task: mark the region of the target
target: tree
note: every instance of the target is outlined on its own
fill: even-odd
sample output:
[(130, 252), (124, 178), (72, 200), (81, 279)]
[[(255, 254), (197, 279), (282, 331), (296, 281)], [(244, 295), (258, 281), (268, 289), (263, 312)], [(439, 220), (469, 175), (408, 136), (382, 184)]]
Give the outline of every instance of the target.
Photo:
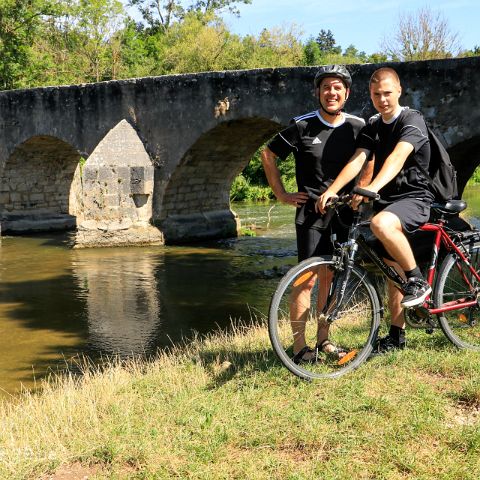
[(310, 38), (307, 42), (304, 47), (304, 63), (309, 66), (318, 65), (321, 63), (322, 54), (319, 47), (318, 43), (316, 42), (314, 38)]
[(400, 16), (399, 24), (391, 37), (384, 38), (382, 47), (384, 51), (390, 58), (402, 61), (423, 60), (452, 57), (459, 53), (458, 34), (451, 32), (447, 21), (440, 12), (435, 12), (428, 7), (424, 7), (411, 14), (404, 14)]
[(190, 2), (189, 6), (185, 7), (182, 0), (129, 0), (128, 5), (137, 8), (147, 26), (155, 31), (167, 32), (174, 22), (183, 19), (187, 12), (196, 12), (205, 15), (209, 13), (216, 14), (225, 9), (237, 15), (239, 14), (236, 4), (241, 3), (250, 4), (252, 0), (197, 0)]
[(236, 4), (239, 3), (247, 4), (251, 4), (253, 0), (198, 0), (189, 7), (189, 11), (195, 11), (200, 12), (204, 14), (211, 12), (217, 14), (226, 9), (231, 13), (237, 16), (239, 16), (240, 13)]
[(96, 82), (106, 79), (117, 78), (120, 42), (117, 34), (123, 26), (125, 20), (123, 6), (119, 0), (79, 0), (77, 5), (75, 29), (78, 35), (79, 48), (77, 53), (87, 58), (87, 76)]
[(0, 89), (7, 89), (27, 86), (25, 80), (31, 68), (32, 61), (31, 46), (42, 22), (42, 18), (58, 14), (58, 5), (52, 0), (3, 0), (0, 4)]
[(334, 54), (341, 54), (341, 47), (335, 45), (335, 40), (333, 34), (330, 30), (326, 31), (322, 29), (316, 39), (319, 49), (323, 55)]

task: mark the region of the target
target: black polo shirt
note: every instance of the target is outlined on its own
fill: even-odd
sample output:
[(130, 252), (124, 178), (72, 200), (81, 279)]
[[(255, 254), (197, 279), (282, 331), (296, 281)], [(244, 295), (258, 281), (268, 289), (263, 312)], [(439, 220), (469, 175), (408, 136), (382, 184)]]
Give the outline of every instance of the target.
[[(317, 194), (323, 193), (333, 182), (355, 151), (356, 145), (356, 138), (365, 123), (363, 119), (349, 114), (344, 114), (344, 122), (335, 126), (322, 119), (318, 111), (314, 111), (292, 119), (289, 126), (277, 134), (268, 145), (269, 149), (283, 161), (291, 152), (295, 157), (296, 179), (298, 190), (304, 192), (311, 191)], [(303, 224), (308, 218), (313, 227), (312, 217), (318, 219), (318, 215), (313, 211), (313, 201), (309, 201), (306, 205), (297, 209), (296, 224)]]

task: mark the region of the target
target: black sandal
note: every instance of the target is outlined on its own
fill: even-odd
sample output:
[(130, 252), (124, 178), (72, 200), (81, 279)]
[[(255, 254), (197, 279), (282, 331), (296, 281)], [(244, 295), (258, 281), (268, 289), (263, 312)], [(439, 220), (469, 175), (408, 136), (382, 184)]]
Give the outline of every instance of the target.
[[(310, 364), (315, 363), (318, 361), (318, 350), (310, 348), (309, 346), (305, 346), (298, 352), (292, 357), (292, 360), (295, 364), (310, 363)], [(306, 354), (311, 354), (312, 356), (305, 358)]]
[[(328, 339), (327, 339), (318, 344), (317, 345), (317, 349), (325, 354), (328, 359), (332, 360), (342, 360), (346, 356), (348, 352), (343, 348), (335, 345)], [(328, 346), (332, 346), (334, 350), (328, 351), (324, 349)]]

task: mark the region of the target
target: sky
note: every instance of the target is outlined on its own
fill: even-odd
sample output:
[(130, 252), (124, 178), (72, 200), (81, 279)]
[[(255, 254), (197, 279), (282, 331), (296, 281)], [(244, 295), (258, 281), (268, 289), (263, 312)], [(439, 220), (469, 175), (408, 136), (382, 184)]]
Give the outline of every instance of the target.
[(223, 15), (231, 31), (243, 36), (249, 34), (258, 35), (263, 28), (283, 27), (295, 24), (303, 33), (301, 38), (305, 40), (312, 36), (316, 37), (321, 30), (331, 30), (338, 45), (344, 49), (352, 44), (360, 51), (370, 54), (380, 51), (382, 39), (396, 29), (401, 13), (414, 13), (423, 7), (428, 6), (435, 12), (439, 11), (447, 21), (451, 32), (458, 34), (459, 43), (463, 49), (471, 49), (480, 44), (480, 0), (437, 0), (431, 3), (415, 0), (404, 0), (400, 1), (384, 0), (373, 1), (361, 0), (253, 0), (251, 5), (239, 5), (241, 16), (236, 18), (227, 14)]

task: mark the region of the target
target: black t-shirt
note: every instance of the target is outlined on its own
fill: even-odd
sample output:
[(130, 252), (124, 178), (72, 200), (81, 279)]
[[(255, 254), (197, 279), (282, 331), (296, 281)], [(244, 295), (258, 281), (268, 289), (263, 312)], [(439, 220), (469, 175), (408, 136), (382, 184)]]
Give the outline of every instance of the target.
[[(296, 178), (298, 190), (304, 192), (311, 191), (317, 194), (323, 193), (333, 182), (355, 151), (355, 140), (365, 123), (363, 119), (349, 114), (344, 114), (344, 122), (334, 126), (324, 121), (317, 110), (292, 119), (290, 125), (275, 136), (267, 146), (276, 156), (283, 160), (291, 153), (295, 156)], [(314, 202), (310, 201), (302, 207), (297, 209), (296, 224), (302, 224), (306, 223), (313, 227), (321, 227), (322, 222), (318, 220), (318, 216), (314, 211)]]
[(433, 201), (433, 196), (429, 190), (428, 181), (418, 167), (418, 163), (428, 172), (430, 157), (430, 144), (426, 125), (422, 115), (418, 112), (404, 106), (399, 116), (390, 123), (385, 123), (382, 119), (380, 113), (371, 117), (357, 138), (357, 147), (367, 150), (369, 155), (375, 153), (374, 178), (378, 174), (386, 159), (391, 154), (398, 142), (403, 141), (409, 143), (415, 148), (408, 157), (398, 175), (382, 188), (379, 192), (384, 201), (391, 202), (405, 198), (423, 198), (428, 201)]

